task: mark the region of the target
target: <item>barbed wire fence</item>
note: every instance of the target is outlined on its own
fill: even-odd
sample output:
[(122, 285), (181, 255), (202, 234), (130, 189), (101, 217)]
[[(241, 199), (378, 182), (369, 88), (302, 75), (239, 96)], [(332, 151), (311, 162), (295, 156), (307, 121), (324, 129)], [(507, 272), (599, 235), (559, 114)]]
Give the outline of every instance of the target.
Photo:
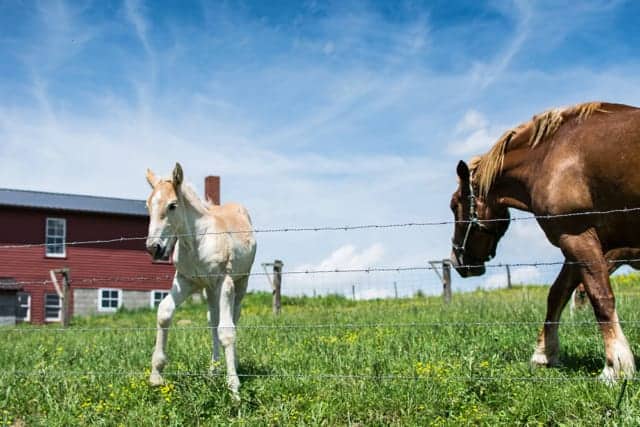
[[(237, 376), (241, 378), (261, 378), (333, 380), (417, 381), (458, 382), (531, 382), (535, 383), (560, 382), (585, 382), (596, 383), (602, 381), (598, 376), (547, 376), (543, 377), (527, 376), (498, 376), (454, 375), (443, 377), (419, 374), (412, 375), (378, 374), (348, 374), (326, 373), (301, 373), (266, 373), (262, 374), (250, 373), (238, 373)], [(123, 370), (85, 371), (63, 370), (50, 370), (42, 369), (30, 371), (21, 370), (0, 372), (0, 377), (28, 377), (32, 376), (43, 377), (67, 377), (71, 376), (82, 377), (96, 376), (105, 377), (136, 377), (147, 376), (146, 372)], [(215, 377), (223, 378), (227, 375), (219, 372), (203, 371), (167, 371), (162, 374), (169, 377)], [(631, 377), (624, 380), (631, 382), (640, 382), (640, 377)]]
[[(284, 233), (338, 231), (350, 231), (380, 229), (407, 228), (476, 223), (488, 224), (502, 222), (533, 221), (544, 221), (589, 216), (594, 216), (640, 212), (640, 207), (630, 208), (625, 208), (616, 209), (588, 211), (548, 215), (531, 215), (518, 217), (470, 220), (449, 220), (395, 223), (330, 226), (300, 227), (273, 227), (257, 228), (250, 230), (236, 230), (196, 233), (186, 233), (169, 236), (177, 238), (188, 237), (245, 233)], [(116, 238), (65, 242), (65, 246), (74, 246), (92, 244), (103, 244), (145, 240), (150, 236), (123, 236)], [(52, 243), (41, 242), (37, 243), (4, 244), (0, 245), (0, 249), (16, 249), (59, 245), (59, 243)]]
[[(423, 275), (439, 270), (439, 265), (426, 265), (411, 265), (291, 270), (285, 270), (280, 273), (289, 278), (311, 277), (320, 278), (337, 275), (357, 277), (339, 282), (353, 283), (352, 288), (320, 286), (313, 288), (301, 288), (302, 295), (310, 294), (317, 295), (317, 289), (325, 290), (324, 295), (339, 294), (349, 298), (349, 289), (353, 299), (362, 299), (363, 295), (357, 296), (355, 286), (360, 282), (365, 284), (360, 293), (372, 288), (371, 278), (373, 274), (402, 275), (414, 274), (412, 278), (384, 280), (384, 283), (393, 285), (386, 293), (374, 296), (387, 298), (414, 293), (435, 294), (423, 286), (428, 282)], [(460, 326), (482, 328), (505, 327), (540, 327), (543, 322), (532, 320), (507, 322), (460, 322), (452, 321), (432, 322), (330, 323), (282, 323), (262, 325), (240, 324), (237, 329), (281, 330), (302, 329), (318, 330), (329, 328), (357, 329), (374, 328), (436, 328)], [(328, 232), (378, 230), (463, 224), (467, 224), (471, 221), (428, 221), (384, 224), (368, 224), (336, 226), (260, 228), (251, 231), (259, 233)], [(241, 374), (240, 377), (272, 378), (363, 379), (394, 380), (410, 381), (431, 379), (423, 376), (411, 375), (333, 374), (329, 373), (314, 374), (305, 373), (276, 373), (272, 374)], [(144, 331), (155, 331), (156, 327), (113, 327), (91, 328), (74, 327), (70, 329), (58, 328), (7, 328), (0, 328), (0, 334), (53, 333), (80, 333)], [(549, 377), (452, 376), (446, 378), (452, 381), (596, 381), (596, 377), (557, 376)], [(558, 215), (529, 216), (479, 221), (486, 223), (506, 221), (546, 221), (563, 218), (593, 215), (624, 214), (640, 212), (640, 208), (623, 208), (614, 210), (582, 212)], [(459, 268), (469, 268), (484, 267), (488, 269), (506, 269), (522, 267), (546, 268), (567, 265), (588, 265), (595, 261), (582, 260), (572, 261), (550, 261), (460, 265)], [(0, 376), (57, 375), (100, 375), (133, 376), (142, 375), (137, 371), (88, 371), (9, 370), (0, 372)], [(73, 280), (73, 284), (90, 285), (104, 283), (153, 282), (170, 280), (174, 276), (165, 274), (152, 276), (80, 277)], [(146, 240), (148, 236), (125, 236), (111, 239), (64, 242), (66, 246), (97, 245)], [(41, 242), (0, 245), (0, 251), (28, 249), (60, 244)], [(595, 320), (562, 322), (562, 326), (579, 327), (592, 327), (597, 324)], [(176, 371), (166, 373), (172, 376), (211, 376), (210, 372), (190, 372)], [(18, 280), (17, 285), (52, 285), (53, 280)], [(175, 235), (175, 237), (201, 236), (207, 234), (224, 234), (245, 233), (249, 230), (235, 230), (222, 232)], [(640, 261), (636, 257), (606, 261), (613, 264), (628, 264)], [(175, 331), (208, 330), (209, 326), (172, 327)], [(223, 276), (229, 273), (194, 275), (191, 278), (207, 278)], [(241, 276), (269, 276), (268, 272), (255, 271)], [(619, 321), (620, 325), (639, 326), (640, 321)], [(633, 297), (640, 294), (626, 292), (617, 294)], [(442, 284), (442, 280), (435, 281), (436, 275), (431, 275), (433, 283)], [(636, 381), (640, 380), (637, 376), (628, 380)], [(382, 282), (377, 282), (375, 288), (379, 287)]]

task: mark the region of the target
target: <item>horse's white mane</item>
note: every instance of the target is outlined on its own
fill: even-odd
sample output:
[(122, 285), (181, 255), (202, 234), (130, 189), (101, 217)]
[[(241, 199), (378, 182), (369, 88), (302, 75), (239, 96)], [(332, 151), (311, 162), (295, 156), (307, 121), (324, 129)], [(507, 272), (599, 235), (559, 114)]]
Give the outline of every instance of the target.
[(203, 200), (199, 197), (191, 184), (183, 182), (180, 189), (182, 194), (189, 203), (195, 208), (204, 212), (208, 211), (212, 207), (212, 203), (207, 200)]

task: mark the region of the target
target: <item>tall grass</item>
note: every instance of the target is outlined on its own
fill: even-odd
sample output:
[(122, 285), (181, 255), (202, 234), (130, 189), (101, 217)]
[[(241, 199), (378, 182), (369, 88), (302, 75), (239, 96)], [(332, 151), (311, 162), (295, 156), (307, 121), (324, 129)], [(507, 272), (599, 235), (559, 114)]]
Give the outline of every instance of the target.
[[(147, 384), (154, 335), (155, 315), (151, 310), (118, 313), (111, 317), (75, 318), (71, 328), (60, 332), (56, 326), (0, 329), (0, 419), (6, 425), (23, 422), (29, 425), (439, 425), (590, 424), (633, 425), (640, 419), (639, 384), (630, 382), (619, 406), (620, 386), (609, 387), (595, 380), (603, 365), (603, 346), (590, 309), (581, 311), (560, 329), (563, 367), (552, 369), (531, 369), (528, 363), (545, 310), (547, 287), (522, 287), (513, 289), (455, 294), (451, 305), (444, 306), (440, 298), (424, 297), (353, 302), (338, 296), (283, 298), (282, 316), (273, 317), (268, 294), (251, 294), (246, 298), (238, 335), (239, 371), (242, 375), (241, 404), (232, 403), (222, 375), (209, 375), (210, 343), (204, 305), (188, 304), (177, 311), (168, 346), (167, 385), (154, 389)], [(640, 306), (638, 276), (631, 275), (614, 279), (620, 316), (624, 321), (637, 320)], [(637, 324), (623, 326), (635, 354), (640, 354), (640, 335)]]

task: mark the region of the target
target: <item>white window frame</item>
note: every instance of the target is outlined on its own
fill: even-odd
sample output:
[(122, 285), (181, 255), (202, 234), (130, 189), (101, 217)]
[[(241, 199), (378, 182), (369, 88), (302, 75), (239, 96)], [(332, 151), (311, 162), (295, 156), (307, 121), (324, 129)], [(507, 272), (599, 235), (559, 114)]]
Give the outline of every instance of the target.
[[(66, 258), (66, 218), (47, 217), (45, 223), (45, 256), (49, 258)], [(48, 243), (49, 235), (49, 221), (60, 221), (62, 225), (62, 253), (49, 253), (50, 247)], [(52, 236), (58, 238), (61, 236)]]
[[(62, 307), (61, 300), (58, 294), (54, 292), (53, 293), (49, 292), (50, 293), (45, 293), (44, 298), (45, 318), (45, 322), (53, 322), (60, 321), (61, 319), (61, 315)], [(59, 298), (58, 299), (58, 313), (56, 317), (47, 317), (47, 307), (49, 307), (53, 308), (53, 306), (51, 306), (47, 305), (47, 296), (49, 295), (54, 295)]]
[(167, 295), (171, 292), (168, 290), (154, 290), (150, 291), (150, 307), (152, 308), (156, 308), (155, 301), (155, 295), (156, 293), (160, 293), (164, 294), (158, 303), (162, 301), (166, 295)]
[[(20, 317), (16, 316), (16, 320), (20, 322), (30, 322), (31, 320), (31, 294), (27, 292), (18, 292), (18, 297), (21, 293), (27, 296), (26, 311), (26, 317)], [(19, 303), (18, 306), (21, 309), (25, 307), (22, 303)]]
[[(98, 290), (97, 307), (99, 312), (116, 312), (122, 305), (123, 297), (123, 293), (122, 289), (114, 288), (99, 288)], [(103, 296), (102, 295), (103, 291), (110, 291), (108, 292), (116, 291), (118, 296), (117, 297), (117, 307), (102, 307)]]

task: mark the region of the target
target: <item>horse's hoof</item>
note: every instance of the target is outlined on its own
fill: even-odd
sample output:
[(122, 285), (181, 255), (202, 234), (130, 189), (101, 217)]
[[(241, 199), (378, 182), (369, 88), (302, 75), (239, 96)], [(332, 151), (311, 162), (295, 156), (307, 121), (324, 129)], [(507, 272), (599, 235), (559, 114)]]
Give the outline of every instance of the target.
[(606, 366), (603, 370), (604, 371), (600, 374), (599, 379), (601, 381), (605, 384), (609, 386), (612, 386), (616, 384), (617, 375), (616, 374), (613, 368), (611, 367)]
[(152, 372), (150, 376), (149, 381), (150, 385), (155, 387), (164, 385), (164, 380), (160, 373), (156, 372)]
[(232, 399), (235, 401), (240, 401), (239, 391), (240, 383), (239, 379), (236, 375), (236, 377), (228, 377), (227, 380), (227, 384), (229, 389), (231, 393)]
[(559, 360), (557, 356), (552, 356), (550, 357), (543, 353), (536, 351), (533, 355), (530, 360), (530, 364), (535, 367), (555, 367), (560, 365)]
[(632, 358), (625, 359), (619, 358), (613, 366), (605, 366), (599, 378), (602, 382), (610, 386), (612, 386), (616, 384), (619, 379), (633, 379), (635, 375), (635, 365)]

